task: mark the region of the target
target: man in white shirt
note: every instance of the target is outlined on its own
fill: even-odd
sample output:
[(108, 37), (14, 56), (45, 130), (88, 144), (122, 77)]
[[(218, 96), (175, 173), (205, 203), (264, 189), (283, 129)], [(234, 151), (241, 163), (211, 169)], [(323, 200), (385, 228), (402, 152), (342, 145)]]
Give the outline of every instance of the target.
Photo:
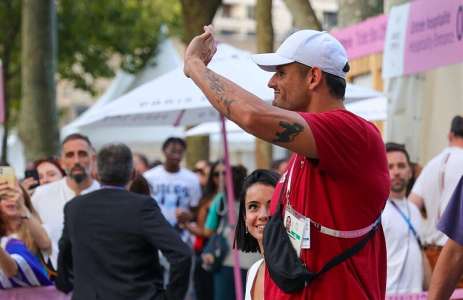
[(418, 234), (421, 228), (421, 216), (417, 207), (406, 199), (406, 192), (408, 184), (411, 178), (411, 172), (409, 156), (403, 145), (392, 143), (387, 143), (386, 148), (389, 172), (391, 180), (390, 195), (383, 212), (382, 217), (382, 224), (386, 241), (387, 255), (387, 273), (386, 294), (392, 294), (414, 292), (419, 292), (423, 291), (424, 275), (421, 247)]
[(53, 247), (51, 258), (52, 263), (56, 268), (57, 264), (58, 249), (57, 245), (62, 233), (63, 225), (63, 210), (66, 203), (76, 196), (93, 191), (99, 188), (99, 184), (90, 175), (95, 167), (95, 163), (96, 159), (95, 152), (88, 137), (80, 134), (71, 134), (64, 139), (62, 143), (61, 164), (67, 175), (61, 180), (44, 185), (37, 188), (32, 197), (32, 203), (40, 216), (44, 225), (48, 232), (52, 241)]
[(189, 242), (189, 236), (187, 231), (183, 230), (178, 227), (178, 223), (177, 216), (188, 214), (191, 208), (197, 206), (201, 195), (201, 190), (198, 177), (192, 172), (184, 168), (180, 167), (186, 148), (186, 144), (183, 139), (175, 137), (170, 137), (164, 143), (162, 148), (165, 158), (165, 162), (161, 165), (154, 168), (144, 173), (144, 176), (150, 184), (152, 188), (152, 195), (159, 205), (164, 216), (170, 224), (176, 228), (182, 236), (182, 238), (185, 242)]
[(423, 224), (423, 229), (422, 240), (432, 267), (434, 266), (441, 249), (447, 240), (446, 236), (436, 229), (437, 224), (448, 203), (451, 196), (460, 178), (463, 174), (463, 117), (459, 116), (455, 116), (452, 121), (450, 131), (448, 135), (449, 147), (446, 148), (429, 162), (424, 168), (417, 180), (408, 199), (415, 203), (424, 214), (425, 218)]

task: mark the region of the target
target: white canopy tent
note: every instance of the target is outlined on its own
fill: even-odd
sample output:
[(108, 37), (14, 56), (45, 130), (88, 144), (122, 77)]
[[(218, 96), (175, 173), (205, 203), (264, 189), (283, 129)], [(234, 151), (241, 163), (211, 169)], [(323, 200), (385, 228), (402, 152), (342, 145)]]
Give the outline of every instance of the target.
[[(218, 114), (197, 86), (183, 74), (183, 67), (179, 67), (167, 73), (150, 82), (143, 85), (117, 99), (83, 121), (78, 124), (84, 129), (119, 126), (178, 125), (194, 125), (210, 121), (218, 121)], [(220, 44), (216, 55), (209, 65), (212, 70), (236, 83), (245, 89), (263, 99), (269, 101), (273, 98), (273, 91), (266, 86), (273, 73), (266, 72), (257, 67), (250, 57), (250, 53), (237, 49), (225, 44)], [(346, 103), (351, 103), (361, 100), (381, 97), (380, 93), (364, 87), (348, 85), (346, 93)]]
[(141, 145), (157, 143), (162, 143), (167, 137), (172, 135), (179, 136), (184, 136), (183, 128), (174, 128), (170, 126), (158, 127), (160, 126), (135, 126), (128, 128), (124, 126), (116, 126), (97, 128), (82, 128), (81, 125), (84, 124), (94, 116), (99, 114), (106, 109), (107, 106), (126, 93), (180, 66), (181, 59), (172, 43), (171, 39), (165, 39), (159, 46), (156, 56), (148, 63), (146, 67), (137, 74), (133, 75), (123, 71), (119, 71), (104, 94), (99, 98), (97, 102), (80, 116), (66, 126), (62, 128), (61, 133), (62, 138), (72, 133), (79, 132), (88, 136), (97, 147), (116, 140), (130, 144), (137, 144)]

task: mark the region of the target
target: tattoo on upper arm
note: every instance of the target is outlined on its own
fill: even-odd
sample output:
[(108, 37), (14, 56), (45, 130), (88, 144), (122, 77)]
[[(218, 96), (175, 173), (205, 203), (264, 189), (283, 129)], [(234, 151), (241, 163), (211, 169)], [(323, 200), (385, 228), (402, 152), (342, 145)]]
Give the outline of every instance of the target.
[(281, 132), (277, 132), (276, 134), (276, 138), (271, 142), (277, 143), (281, 143), (292, 142), (299, 133), (303, 131), (303, 126), (295, 122), (293, 124), (287, 123), (289, 122), (280, 121), (279, 124), (284, 130)]
[(213, 92), (217, 94), (219, 102), (221, 102), (224, 106), (226, 110), (226, 116), (230, 118), (231, 112), (231, 105), (238, 100), (234, 99), (228, 99), (225, 95), (225, 87), (219, 76), (212, 71), (208, 69), (206, 69), (206, 73), (205, 73), (209, 86)]

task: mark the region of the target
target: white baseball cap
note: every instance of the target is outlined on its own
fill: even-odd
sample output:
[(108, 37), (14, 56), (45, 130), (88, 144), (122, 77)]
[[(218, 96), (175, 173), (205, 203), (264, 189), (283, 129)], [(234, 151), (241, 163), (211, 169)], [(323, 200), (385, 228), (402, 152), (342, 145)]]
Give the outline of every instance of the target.
[(326, 32), (311, 30), (300, 30), (290, 35), (280, 46), (275, 53), (256, 54), (252, 56), (253, 61), (261, 68), (266, 71), (272, 72), (276, 72), (276, 66), (297, 62), (310, 67), (317, 67), (325, 72), (345, 79), (346, 75), (345, 66), (348, 61), (346, 51), (339, 41)]

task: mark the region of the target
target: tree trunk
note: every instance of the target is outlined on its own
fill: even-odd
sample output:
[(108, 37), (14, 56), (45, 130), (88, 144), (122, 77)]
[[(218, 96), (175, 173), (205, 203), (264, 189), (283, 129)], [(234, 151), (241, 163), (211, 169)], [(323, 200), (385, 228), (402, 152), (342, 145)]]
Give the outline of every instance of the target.
[(408, 0), (385, 0), (384, 3), (384, 13), (389, 13), (390, 9), (394, 6), (395, 6), (407, 3), (410, 1)]
[(206, 1), (202, 0), (181, 0), (182, 7), (182, 11), (184, 26), (183, 43), (188, 44), (192, 38), (199, 34), (203, 33), (203, 26), (211, 24), (217, 10), (220, 6), (222, 4), (222, 0), (210, 0)]
[(291, 13), (293, 18), (293, 24), (296, 29), (310, 29), (321, 30), (322, 28), (320, 22), (317, 17), (311, 5), (309, 0), (285, 0), (284, 2)]
[(56, 68), (56, 24), (55, 0), (22, 0), (22, 50), (21, 54), (22, 64), (22, 99), (19, 124), (19, 133), (25, 145), (26, 159), (30, 161), (43, 157), (57, 154), (59, 149), (59, 134), (57, 124), (57, 115), (55, 85), (54, 77)]
[(383, 12), (383, 0), (339, 0), (339, 4), (338, 27), (346, 27), (360, 22), (370, 17), (384, 13)]
[[(257, 49), (257, 53), (273, 52), (274, 41), (274, 37), (272, 21), (272, 0), (256, 0), (256, 27)], [(269, 169), (272, 162), (272, 144), (266, 142), (260, 139), (256, 138), (255, 145), (255, 150), (256, 168), (262, 168)]]
[[(183, 20), (184, 24), (183, 42), (187, 44), (197, 35), (203, 33), (203, 26), (211, 24), (217, 10), (221, 4), (223, 0), (211, 0), (207, 1), (199, 0), (181, 0)], [(209, 160), (209, 136), (198, 136), (194, 137), (187, 137), (187, 142), (186, 163), (188, 168), (193, 168), (195, 163), (200, 160)]]
[(3, 87), (3, 91), (4, 107), (3, 133), (2, 140), (1, 151), (0, 164), (5, 165), (9, 164), (7, 159), (8, 151), (8, 147), (9, 125), (8, 123), (9, 119), (9, 96), (7, 83), (9, 78), (9, 58), (10, 60), (9, 54), (4, 56), (5, 60), (4, 65), (0, 64), (0, 72), (3, 72), (0, 75), (0, 80), (4, 81), (0, 83)]

